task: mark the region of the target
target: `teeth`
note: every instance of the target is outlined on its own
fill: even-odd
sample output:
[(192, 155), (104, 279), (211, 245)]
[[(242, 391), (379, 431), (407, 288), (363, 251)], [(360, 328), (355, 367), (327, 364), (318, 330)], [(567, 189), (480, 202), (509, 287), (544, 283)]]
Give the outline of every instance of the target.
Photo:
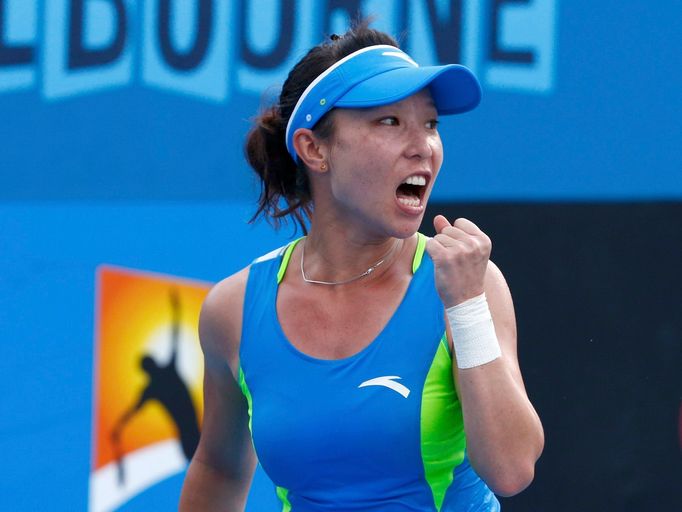
[(404, 197), (400, 196), (402, 197), (398, 197), (398, 201), (402, 204), (412, 207), (417, 207), (421, 205), (421, 201), (419, 198), (413, 197)]
[(422, 186), (426, 185), (426, 180), (424, 176), (413, 175), (404, 180), (403, 184), (415, 185)]

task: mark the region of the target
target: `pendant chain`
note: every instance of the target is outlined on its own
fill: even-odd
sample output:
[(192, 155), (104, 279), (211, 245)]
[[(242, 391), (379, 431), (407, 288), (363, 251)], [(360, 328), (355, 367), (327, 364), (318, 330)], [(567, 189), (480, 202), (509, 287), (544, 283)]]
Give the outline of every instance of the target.
[(371, 266), (361, 274), (346, 280), (338, 281), (334, 282), (309, 279), (304, 272), (304, 267), (305, 249), (306, 241), (303, 241), (300, 267), (303, 280), (307, 283), (326, 285), (342, 285), (351, 283), (369, 275), (381, 265), (393, 254), (399, 243), (399, 239), (397, 239), (392, 248), (377, 262)]

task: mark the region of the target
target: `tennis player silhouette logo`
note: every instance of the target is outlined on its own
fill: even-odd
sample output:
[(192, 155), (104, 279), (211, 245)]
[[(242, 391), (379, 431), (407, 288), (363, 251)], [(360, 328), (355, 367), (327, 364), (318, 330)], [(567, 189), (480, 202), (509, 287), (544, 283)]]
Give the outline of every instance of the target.
[(110, 438), (116, 458), (118, 474), (118, 484), (122, 487), (125, 483), (125, 471), (121, 441), (126, 425), (148, 404), (152, 401), (158, 402), (168, 414), (169, 420), (173, 422), (177, 431), (183, 454), (188, 461), (192, 458), (198, 444), (200, 433), (197, 413), (187, 385), (181, 377), (178, 371), (178, 353), (180, 336), (181, 308), (179, 293), (175, 288), (171, 288), (169, 294), (170, 305), (172, 318), (172, 325), (170, 338), (171, 354), (169, 361), (165, 364), (160, 364), (150, 355), (143, 356), (140, 361), (141, 370), (147, 374), (148, 380), (146, 386), (140, 390), (137, 400), (120, 416), (110, 434)]

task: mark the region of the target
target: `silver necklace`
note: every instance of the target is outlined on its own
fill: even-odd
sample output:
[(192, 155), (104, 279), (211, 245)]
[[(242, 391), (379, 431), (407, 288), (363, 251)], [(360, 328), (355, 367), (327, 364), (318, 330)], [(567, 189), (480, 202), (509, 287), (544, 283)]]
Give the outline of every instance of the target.
[(300, 267), (301, 273), (303, 280), (307, 283), (326, 285), (341, 285), (350, 283), (360, 279), (369, 275), (381, 265), (390, 257), (397, 247), (399, 243), (399, 239), (397, 239), (392, 248), (377, 262), (371, 266), (361, 274), (346, 280), (333, 282), (316, 280), (310, 279), (305, 275), (304, 268), (305, 246), (307, 242), (303, 241)]

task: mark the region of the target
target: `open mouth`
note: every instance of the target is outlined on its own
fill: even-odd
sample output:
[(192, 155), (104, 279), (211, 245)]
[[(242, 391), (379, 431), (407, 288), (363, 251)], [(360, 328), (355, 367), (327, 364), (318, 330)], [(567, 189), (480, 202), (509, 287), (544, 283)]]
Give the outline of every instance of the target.
[(403, 181), (398, 187), (396, 191), (396, 196), (399, 203), (406, 206), (415, 208), (422, 206), (422, 203), (426, 188), (427, 180), (425, 176), (421, 175), (412, 175)]

